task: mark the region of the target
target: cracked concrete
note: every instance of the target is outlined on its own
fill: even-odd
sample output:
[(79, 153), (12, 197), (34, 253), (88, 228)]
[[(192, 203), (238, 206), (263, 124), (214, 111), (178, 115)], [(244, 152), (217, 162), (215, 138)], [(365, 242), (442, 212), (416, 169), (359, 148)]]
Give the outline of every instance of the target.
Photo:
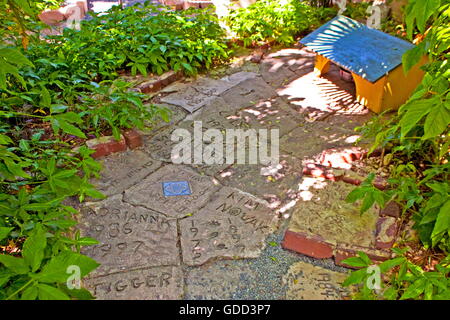
[[(80, 218), (81, 234), (99, 239), (99, 244), (82, 250), (102, 264), (85, 282), (86, 287), (100, 299), (344, 299), (349, 291), (340, 286), (346, 270), (337, 266), (329, 259), (317, 260), (281, 249), (280, 243), (288, 226), (302, 229), (320, 228), (320, 219), (312, 220), (311, 213), (325, 207), (340, 208), (343, 195), (333, 191), (326, 203), (305, 203), (302, 172), (302, 165), (328, 148), (353, 146), (354, 128), (368, 118), (368, 112), (351, 99), (355, 85), (341, 81), (335, 68), (325, 79), (312, 81), (313, 55), (304, 49), (290, 48), (271, 53), (257, 65), (248, 63), (233, 71), (225, 70), (226, 76), (219, 79), (204, 77), (189, 83), (178, 82), (164, 89), (159, 99), (175, 114), (169, 123), (158, 124), (145, 130), (144, 147), (103, 159), (104, 167), (101, 178), (92, 182), (109, 198), (84, 204)], [(255, 164), (172, 164), (171, 152), (176, 142), (171, 141), (171, 134), (177, 127), (192, 131), (194, 121), (202, 121), (203, 130), (216, 129), (223, 133), (228, 129), (279, 129), (280, 163), (274, 166)], [(164, 196), (161, 182), (188, 181), (191, 195)], [(338, 224), (340, 215), (330, 209), (328, 216)], [(192, 138), (192, 148), (197, 151), (201, 143)], [(361, 224), (361, 230), (369, 232), (372, 225)], [(354, 228), (348, 223), (350, 239)], [(335, 229), (328, 229), (329, 233), (335, 236)]]

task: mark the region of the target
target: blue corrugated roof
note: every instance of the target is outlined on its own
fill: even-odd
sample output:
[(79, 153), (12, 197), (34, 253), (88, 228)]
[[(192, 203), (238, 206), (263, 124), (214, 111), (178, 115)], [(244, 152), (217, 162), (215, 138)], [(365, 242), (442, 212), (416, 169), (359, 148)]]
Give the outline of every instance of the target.
[(376, 81), (395, 68), (399, 66), (402, 62), (402, 56), (405, 52), (414, 47), (414, 45), (408, 42), (375, 29), (368, 28), (367, 26), (345, 16), (338, 16), (325, 24), (301, 40), (300, 43), (304, 44), (317, 53), (326, 57), (345, 69), (349, 70), (372, 82)]

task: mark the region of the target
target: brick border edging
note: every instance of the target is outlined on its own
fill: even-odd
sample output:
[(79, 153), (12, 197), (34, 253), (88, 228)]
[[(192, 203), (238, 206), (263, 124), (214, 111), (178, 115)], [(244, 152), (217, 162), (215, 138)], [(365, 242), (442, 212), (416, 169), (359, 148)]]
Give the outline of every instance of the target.
[(183, 73), (180, 71), (176, 72), (172, 70), (161, 74), (163, 75), (156, 76), (143, 82), (139, 84), (134, 88), (138, 89), (142, 93), (148, 94), (149, 93), (153, 93), (158, 91), (169, 85), (174, 82), (179, 80), (183, 78)]
[[(89, 148), (97, 151), (91, 155), (95, 159), (109, 155), (113, 153), (126, 151), (127, 149), (134, 149), (143, 145), (143, 141), (142, 134), (133, 128), (133, 129), (122, 130), (121, 138), (117, 141), (113, 136), (105, 136), (98, 138), (90, 139), (84, 142)], [(151, 93), (159, 91), (165, 87), (183, 78), (183, 73), (179, 71), (177, 72), (171, 70), (137, 85), (135, 88), (139, 90), (142, 93)]]
[(380, 210), (377, 222), (376, 221), (375, 242), (374, 247), (363, 247), (341, 243), (332, 243), (328, 242), (318, 235), (309, 235), (305, 233), (292, 231), (288, 229), (285, 233), (282, 244), (283, 248), (289, 250), (317, 259), (322, 259), (333, 258), (336, 265), (348, 268), (357, 269), (341, 262), (348, 258), (357, 256), (357, 252), (361, 251), (365, 253), (375, 262), (381, 262), (393, 257), (390, 250), (393, 246), (397, 237), (400, 227), (399, 219), (401, 210), (397, 203), (392, 201), (387, 204), (385, 208)]
[(91, 155), (92, 158), (97, 159), (101, 157), (107, 156), (113, 153), (119, 152), (123, 152), (127, 150), (127, 148), (131, 150), (139, 147), (143, 145), (143, 139), (141, 134), (135, 129), (131, 129), (127, 130), (123, 130), (119, 140), (117, 140), (112, 136), (105, 136), (98, 138), (90, 139), (85, 142), (86, 146), (91, 149), (96, 151)]

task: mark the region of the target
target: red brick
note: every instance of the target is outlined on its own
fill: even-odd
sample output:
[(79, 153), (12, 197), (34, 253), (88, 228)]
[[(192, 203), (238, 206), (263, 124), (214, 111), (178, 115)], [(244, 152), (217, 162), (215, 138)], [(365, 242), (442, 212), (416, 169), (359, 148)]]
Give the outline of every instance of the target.
[(140, 84), (136, 87), (143, 93), (148, 93), (155, 92), (160, 90), (166, 86), (178, 80), (182, 77), (182, 73), (180, 72), (169, 71), (159, 76), (155, 77)]
[(134, 149), (138, 147), (142, 146), (143, 142), (141, 134), (136, 130), (134, 129), (130, 129), (132, 130), (126, 130), (123, 134), (127, 145), (129, 149)]
[(363, 182), (360, 180), (348, 177), (343, 176), (345, 177), (342, 178), (342, 182), (343, 181), (347, 183), (352, 184), (356, 186), (358, 186)]
[(312, 163), (306, 165), (303, 169), (303, 174), (311, 176), (317, 178), (321, 177), (332, 181), (337, 181), (342, 180), (343, 177), (345, 173), (344, 171), (328, 167), (323, 166), (323, 165)]
[(168, 6), (175, 6), (180, 5), (185, 2), (182, 0), (160, 0), (161, 3)]
[(384, 208), (380, 210), (380, 216), (388, 216), (396, 218), (399, 218), (401, 213), (401, 209), (399, 205), (394, 201), (390, 201)]
[[(342, 176), (342, 181), (346, 182), (347, 183), (352, 184), (356, 186), (359, 186), (362, 182), (362, 180), (357, 179), (345, 176), (343, 178)], [(386, 190), (388, 187), (388, 185), (380, 179), (376, 179), (379, 181), (377, 182), (373, 182), (373, 186), (380, 190)]]
[(308, 236), (304, 234), (294, 232), (287, 230), (285, 234), (282, 246), (285, 249), (291, 250), (311, 257), (320, 259), (331, 258), (333, 255), (333, 249), (331, 245), (327, 243), (321, 238), (317, 236)]
[(162, 87), (162, 83), (160, 79), (156, 78), (142, 83), (137, 87), (143, 93), (149, 93), (159, 91)]
[(57, 10), (47, 10), (49, 11), (44, 11), (39, 14), (38, 17), (41, 21), (48, 25), (53, 25), (51, 26), (59, 25), (59, 23), (65, 20), (65, 18), (64, 14)]
[(115, 140), (115, 138), (111, 136), (105, 136), (95, 139), (91, 139), (86, 141), (86, 145), (91, 149), (96, 150), (96, 152), (92, 154), (92, 158), (98, 158), (109, 155), (109, 154), (117, 152), (126, 151), (127, 147), (124, 137), (122, 135), (119, 141)]
[(172, 70), (167, 72), (166, 72), (161, 75), (158, 77), (161, 82), (161, 87), (163, 87), (167, 86), (172, 83), (182, 78), (182, 73), (180, 72), (176, 72)]
[(399, 226), (398, 222), (396, 218), (387, 216), (388, 217), (380, 217), (377, 222), (376, 227), (376, 236), (375, 247), (378, 249), (387, 249), (392, 247), (395, 241)]
[(200, 4), (198, 3), (193, 3), (185, 0), (183, 4), (184, 11), (185, 10), (186, 10), (190, 8), (200, 8)]
[(321, 165), (337, 168), (350, 169), (351, 165), (354, 161), (359, 160), (365, 155), (365, 151), (359, 148), (354, 147), (352, 148), (348, 148), (330, 149), (323, 151), (321, 155), (319, 160)]
[(352, 267), (341, 262), (348, 258), (358, 256), (358, 251), (361, 251), (367, 254), (368, 256), (373, 262), (378, 263), (382, 262), (390, 258), (390, 252), (388, 251), (379, 250), (372, 248), (360, 247), (356, 246), (344, 245), (338, 245), (334, 253), (335, 264), (341, 266), (348, 268), (359, 269), (355, 267)]

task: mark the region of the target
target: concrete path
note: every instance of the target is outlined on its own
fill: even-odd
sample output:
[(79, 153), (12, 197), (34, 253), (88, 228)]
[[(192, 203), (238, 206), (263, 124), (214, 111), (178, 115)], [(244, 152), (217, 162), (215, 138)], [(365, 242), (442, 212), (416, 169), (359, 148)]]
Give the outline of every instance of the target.
[[(342, 190), (321, 179), (303, 178), (302, 169), (306, 163), (316, 161), (326, 149), (351, 147), (358, 135), (352, 130), (370, 118), (370, 114), (353, 100), (354, 84), (341, 81), (336, 67), (324, 79), (313, 76), (313, 54), (302, 49), (292, 48), (270, 53), (258, 64), (247, 62), (226, 67), (195, 81), (172, 84), (153, 97), (153, 101), (168, 107), (174, 112), (170, 123), (161, 123), (145, 131), (145, 145), (139, 149), (103, 158), (104, 168), (102, 178), (94, 183), (108, 196), (106, 200), (88, 203), (82, 208), (81, 229), (83, 234), (98, 239), (102, 244), (86, 248), (85, 253), (99, 261), (102, 265), (84, 284), (100, 299), (344, 299), (350, 291), (340, 286), (348, 269), (337, 267), (331, 259), (315, 259), (282, 249), (281, 244), (286, 228), (312, 229), (334, 236), (340, 231), (350, 240), (365, 239), (365, 232), (372, 233), (373, 219), (343, 221), (341, 215), (349, 205), (344, 206)], [(192, 132), (195, 121), (202, 121), (203, 130), (216, 129), (223, 133), (228, 129), (279, 129), (280, 165), (266, 166), (259, 164), (172, 164), (171, 153), (175, 143), (170, 140), (173, 130), (184, 128)], [(164, 196), (162, 182), (187, 181), (191, 195)], [(341, 209), (322, 214), (325, 224), (317, 217), (330, 206)], [(187, 191), (179, 185), (168, 191)], [(200, 144), (192, 138), (193, 149), (197, 150)]]

